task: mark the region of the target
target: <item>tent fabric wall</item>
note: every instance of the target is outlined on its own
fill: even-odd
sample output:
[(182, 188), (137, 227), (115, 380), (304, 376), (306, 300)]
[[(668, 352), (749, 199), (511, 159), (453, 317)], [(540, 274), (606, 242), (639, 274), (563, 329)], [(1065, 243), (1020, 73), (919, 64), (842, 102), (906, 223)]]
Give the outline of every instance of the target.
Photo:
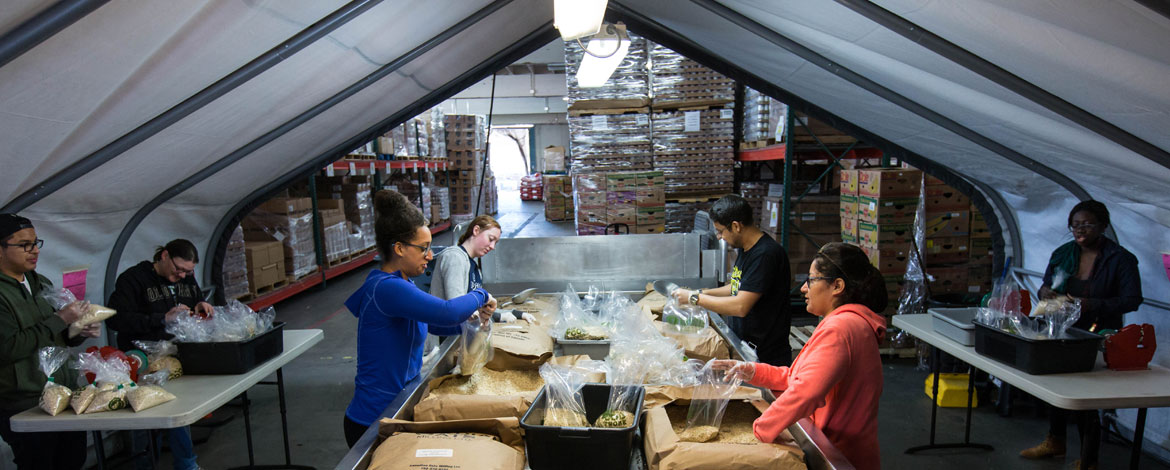
[[(1053, 248), (1069, 240), (1064, 220), (1077, 198), (1061, 186), (950, 127), (834, 73), (834, 65), (848, 69), (942, 117), (1064, 175), (1110, 207), (1118, 240), (1138, 256), (1146, 298), (1170, 301), (1158, 254), (1170, 248), (1170, 162), (1145, 157), (835, 2), (724, 0), (717, 3), (833, 61), (827, 70), (704, 8), (699, 1), (611, 0), (611, 7), (650, 19), (677, 38), (711, 53), (713, 60), (751, 75), (899, 151), (922, 166), (958, 176), (955, 183), (984, 194), (1000, 220), (1019, 229), (1005, 245), (1023, 268), (1042, 271)], [(284, 0), (153, 2), (113, 0), (0, 68), (0, 200), (7, 202), (227, 75), (345, 4), (344, 0)], [(314, 106), (489, 4), (487, 0), (454, 2), (383, 1), (317, 42), (22, 211), (36, 222), (39, 235), (47, 240), (40, 271), (56, 280), (67, 267), (90, 266), (89, 293), (101, 293), (113, 241), (134, 212), (162, 192)], [(1170, 72), (1170, 18), (1133, 1), (1014, 2), (1009, 0), (875, 0), (878, 5), (1164, 151), (1170, 148), (1170, 91), (1163, 83)], [(179, 236), (190, 239), (203, 249), (205, 270), (226, 225), (258, 201), (273, 181), (292, 181), (428, 102), (444, 97), (453, 85), (476, 78), (468, 73), (544, 30), (552, 17), (552, 1), (515, 0), (391, 74), (194, 185), (153, 210), (131, 234), (114, 272), (150, 256), (154, 247)], [(9, 32), (48, 6), (45, 2), (17, 0), (0, 10), (0, 34)], [(1126, 320), (1155, 323), (1166, 337), (1170, 331), (1164, 312), (1145, 305)], [(1170, 434), (1170, 413), (1150, 412), (1149, 435), (1157, 441)], [(1154, 361), (1170, 366), (1170, 353), (1162, 352)]]

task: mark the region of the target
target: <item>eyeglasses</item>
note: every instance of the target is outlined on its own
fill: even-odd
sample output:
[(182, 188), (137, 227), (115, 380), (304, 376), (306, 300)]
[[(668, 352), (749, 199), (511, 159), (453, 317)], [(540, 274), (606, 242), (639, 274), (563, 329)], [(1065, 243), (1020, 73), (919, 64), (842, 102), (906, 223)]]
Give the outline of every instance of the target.
[(809, 277), (809, 278), (805, 280), (804, 284), (809, 284), (814, 281), (821, 280), (831, 281), (836, 279), (838, 279), (834, 277), (822, 276), (818, 276), (816, 277)]
[(178, 266), (174, 261), (174, 257), (169, 257), (170, 261), (174, 269), (177, 274), (185, 276), (186, 275), (190, 275), (194, 273), (193, 269), (187, 270), (189, 269), (183, 269)]
[(398, 242), (400, 243), (407, 246), (411, 246), (420, 249), (422, 253), (426, 253), (431, 251), (431, 244), (423, 245), (417, 245), (409, 243), (402, 242)]
[(1099, 224), (1089, 223), (1082, 223), (1080, 224), (1069, 224), (1068, 228), (1070, 232), (1074, 232), (1081, 229), (1088, 230), (1093, 230), (1097, 228)]
[(43, 247), (44, 243), (44, 239), (37, 239), (30, 242), (25, 242), (12, 244), (8, 243), (0, 243), (0, 245), (7, 247), (18, 247), (22, 248), (24, 252), (29, 253), (33, 252), (35, 249), (39, 249)]

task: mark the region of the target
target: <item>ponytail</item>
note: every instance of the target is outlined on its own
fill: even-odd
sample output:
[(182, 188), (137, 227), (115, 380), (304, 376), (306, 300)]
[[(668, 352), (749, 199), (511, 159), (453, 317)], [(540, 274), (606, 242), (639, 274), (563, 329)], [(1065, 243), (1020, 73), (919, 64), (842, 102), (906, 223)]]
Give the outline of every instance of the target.
[(883, 274), (871, 264), (868, 257), (861, 248), (850, 244), (837, 242), (824, 245), (818, 252), (813, 262), (817, 270), (825, 276), (844, 280), (845, 288), (842, 297), (842, 304), (857, 303), (865, 306), (874, 312), (882, 312), (889, 304)]

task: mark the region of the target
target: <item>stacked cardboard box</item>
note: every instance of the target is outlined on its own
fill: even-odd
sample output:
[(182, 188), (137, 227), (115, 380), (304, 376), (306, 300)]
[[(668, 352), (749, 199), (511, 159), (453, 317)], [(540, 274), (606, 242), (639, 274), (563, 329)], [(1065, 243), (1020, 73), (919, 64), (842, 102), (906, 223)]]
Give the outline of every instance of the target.
[(663, 173), (656, 171), (641, 172), (585, 173), (573, 177), (575, 214), (578, 235), (594, 235), (605, 234), (608, 225), (621, 224), (628, 228), (630, 233), (661, 233), (665, 231), (665, 198)]
[(704, 102), (709, 104), (713, 101), (730, 102), (734, 100), (735, 92), (735, 81), (659, 44), (651, 44), (650, 49), (650, 77), (652, 97), (655, 104), (675, 104)]
[(565, 175), (543, 175), (543, 198), (545, 206), (545, 214), (546, 220), (553, 221), (560, 221), (569, 220), (574, 218), (574, 203), (572, 199), (572, 184), (569, 176)]
[[(233, 231), (226, 249), (222, 267), (222, 284), (225, 297), (230, 299), (239, 298), (249, 294), (248, 269), (246, 261), (244, 232), (241, 226), (237, 225)], [(283, 250), (281, 256), (283, 260)]]
[(280, 241), (284, 247), (284, 260), (282, 264), (288, 277), (299, 278), (316, 271), (316, 254), (313, 238), (313, 224), (312, 203), (310, 198), (299, 198), (274, 198), (266, 202), (246, 217), (242, 223), (246, 241)]
[(319, 198), (317, 215), (322, 229), (321, 234), (326, 256), (326, 261), (330, 263), (336, 262), (352, 253), (350, 245), (350, 233), (346, 216), (346, 202), (340, 198)]
[(925, 227), (926, 241), (925, 252), (926, 272), (935, 279), (930, 284), (931, 295), (946, 294), (965, 294), (968, 290), (968, 264), (971, 253), (970, 246), (970, 201), (964, 194), (936, 179), (930, 178), (924, 190), (926, 215)]
[(447, 157), (446, 137), (445, 126), (445, 119), (440, 107), (436, 106), (429, 112), (430, 116), (430, 128), (429, 137), (430, 157), (442, 159)]
[(968, 269), (967, 294), (985, 294), (991, 291), (993, 284), (993, 250), (991, 234), (983, 215), (972, 205), (969, 210), (971, 214), (970, 233), (970, 251)]
[(430, 191), (432, 201), (431, 206), (430, 220), (433, 226), (449, 220), (451, 216), (450, 191), (446, 186), (433, 186)]
[(246, 241), (245, 246), (245, 255), (247, 270), (247, 279), (253, 296), (266, 293), (286, 282), (284, 256), (282, 245), (279, 241)]
[(667, 202), (664, 207), (666, 228), (666, 233), (685, 233), (693, 231), (694, 227), (694, 220), (698, 211), (709, 211), (716, 199), (705, 199), (703, 200), (684, 200)]
[(762, 220), (764, 204), (764, 200), (768, 193), (768, 183), (752, 182), (745, 182), (740, 184), (740, 195), (746, 199), (753, 211), (753, 220), (758, 221)]
[(750, 88), (746, 88), (744, 102), (743, 140), (747, 142), (760, 141), (769, 141), (773, 143), (783, 142), (787, 121), (788, 107), (783, 103), (760, 92)]
[(841, 238), (844, 243), (860, 244), (858, 228), (859, 218), (858, 206), (859, 190), (858, 184), (859, 170), (849, 170), (840, 171), (840, 203), (839, 207)]
[[(647, 40), (631, 32), (628, 53), (602, 87), (584, 88), (578, 86), (576, 76), (585, 52), (576, 41), (565, 41), (565, 56), (567, 87), (570, 110), (590, 101), (599, 100), (646, 100), (649, 96), (649, 78), (647, 68)], [(593, 51), (599, 54), (608, 53), (612, 48), (604, 50)]]
[(601, 173), (615, 171), (644, 171), (654, 169), (654, 161), (652, 155), (651, 125), (648, 112), (649, 108), (642, 107), (625, 114), (612, 114), (624, 111), (599, 109), (582, 112), (572, 112), (569, 117), (570, 143), (572, 154), (571, 170), (575, 173)]
[(323, 207), (322, 202), (328, 200), (343, 201), (343, 204), (330, 208), (342, 210), (345, 219), (349, 224), (347, 230), (350, 234), (351, 252), (358, 252), (374, 246), (374, 214), (372, 202), (372, 195), (369, 176), (345, 176), (343, 177), (324, 177), (317, 179), (318, 185), (317, 190), (319, 208)]
[[(827, 243), (840, 241), (840, 229), (841, 223), (839, 198), (835, 196), (807, 196), (801, 200), (791, 204), (789, 220), (793, 226), (789, 229), (787, 252), (792, 273), (796, 276), (806, 275), (813, 258), (819, 247)], [(766, 197), (759, 225), (762, 230), (776, 240), (780, 240), (782, 205), (782, 197)]]
[(547, 174), (549, 173), (554, 174), (561, 173), (566, 171), (566, 149), (562, 146), (548, 146), (543, 151), (543, 156), (542, 160), (543, 168), (543, 172)]
[(656, 112), (653, 116), (654, 169), (663, 171), (666, 178), (666, 192), (668, 197), (675, 198), (699, 195), (708, 195), (732, 192), (734, 161), (734, 110), (730, 108), (718, 108), (701, 110)]
[[(486, 121), (482, 115), (445, 115), (444, 119), (446, 136), (446, 146), (449, 169), (447, 176), (450, 188), (450, 213), (455, 214), (487, 214), (485, 197), (481, 197), (481, 186), (494, 185), (494, 179), (487, 178), (490, 169), (486, 167), (486, 146), (487, 136)], [(476, 210), (477, 200), (481, 205), (480, 210)], [(489, 196), (486, 190), (484, 196)]]
[[(882, 272), (886, 279), (887, 290), (892, 300), (896, 299), (913, 249), (913, 228), (922, 181), (921, 171), (909, 169), (862, 169), (857, 171), (858, 196), (857, 201), (859, 243), (869, 256), (872, 263)], [(847, 176), (842, 176), (843, 180), (851, 178), (852, 172)], [(843, 188), (850, 183), (842, 181)]]

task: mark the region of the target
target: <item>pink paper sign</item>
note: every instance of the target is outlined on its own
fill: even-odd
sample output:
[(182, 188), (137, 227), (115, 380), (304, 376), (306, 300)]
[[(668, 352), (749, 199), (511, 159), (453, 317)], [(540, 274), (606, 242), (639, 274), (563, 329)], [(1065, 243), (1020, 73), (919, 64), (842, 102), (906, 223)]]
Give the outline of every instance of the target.
[(63, 287), (72, 292), (77, 299), (84, 300), (86, 292), (86, 281), (87, 269), (67, 272), (63, 274)]
[(1162, 255), (1164, 266), (1165, 267), (1168, 278), (1170, 278), (1170, 253), (1163, 253)]

